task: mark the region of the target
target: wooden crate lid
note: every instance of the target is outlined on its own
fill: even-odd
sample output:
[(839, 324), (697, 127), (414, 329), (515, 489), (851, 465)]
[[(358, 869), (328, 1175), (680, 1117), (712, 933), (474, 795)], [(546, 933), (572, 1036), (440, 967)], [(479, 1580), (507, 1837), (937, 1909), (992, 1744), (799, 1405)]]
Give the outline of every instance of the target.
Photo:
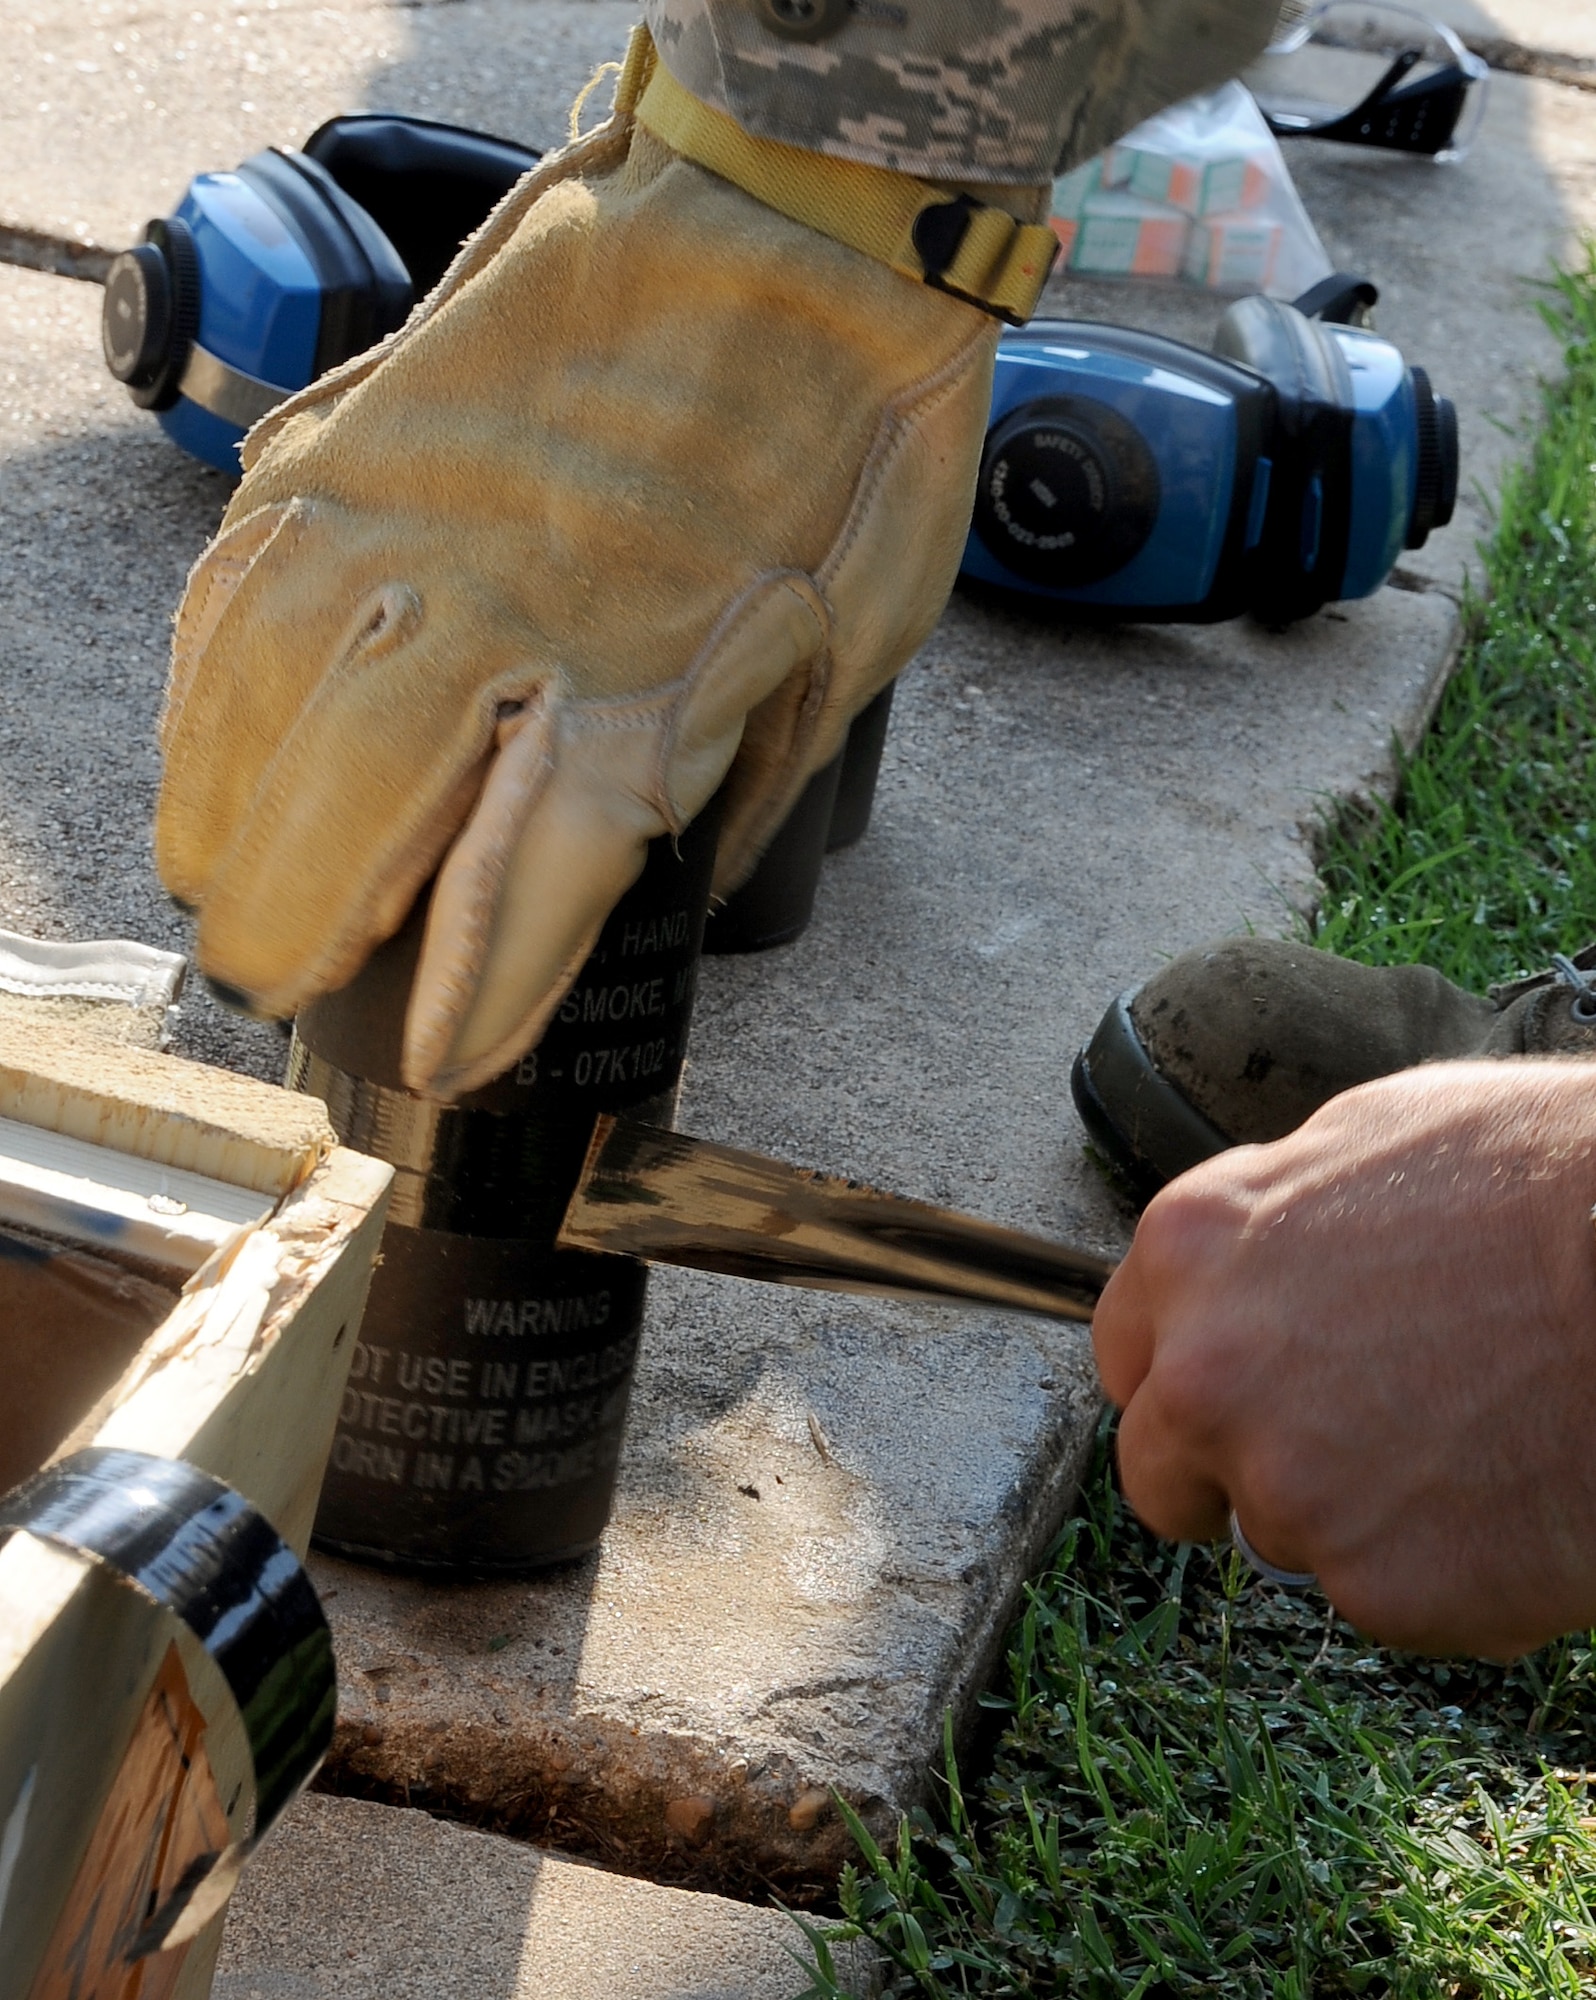
[(83, 1027), (50, 1020), (50, 1033), (41, 1033), (39, 1021), (0, 1017), (0, 1116), (276, 1197), (299, 1185), (337, 1143), (324, 1106), (317, 1099), (211, 1066), (114, 1042)]

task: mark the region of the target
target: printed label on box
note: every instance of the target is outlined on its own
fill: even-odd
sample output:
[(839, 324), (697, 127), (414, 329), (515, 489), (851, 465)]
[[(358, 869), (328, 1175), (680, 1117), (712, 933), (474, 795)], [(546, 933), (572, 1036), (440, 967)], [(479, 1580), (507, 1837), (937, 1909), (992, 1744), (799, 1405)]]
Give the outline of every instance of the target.
[(1104, 184), (1104, 157), (1100, 155), (1054, 180), (1051, 208), (1053, 220), (1078, 221), (1088, 197)]
[(1071, 255), (1071, 268), (1083, 274), (1171, 277), (1180, 274), (1191, 224), (1185, 215), (1126, 193), (1103, 192), (1090, 197)]

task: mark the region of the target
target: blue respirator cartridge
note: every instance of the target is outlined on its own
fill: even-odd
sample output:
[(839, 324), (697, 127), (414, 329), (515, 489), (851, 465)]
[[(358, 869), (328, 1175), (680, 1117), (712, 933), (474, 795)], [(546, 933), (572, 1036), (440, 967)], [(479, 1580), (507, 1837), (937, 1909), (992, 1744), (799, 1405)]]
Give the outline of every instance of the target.
[[(1262, 296), (1240, 300), (1223, 318), (1211, 353), (1131, 328), (1044, 320), (1002, 338), (963, 580), (1098, 619), (1211, 621), (1249, 612), (1278, 624), (1377, 589), (1401, 556), (1451, 517), (1459, 477), (1455, 411), (1390, 343), (1348, 320), (1373, 302), (1373, 287), (1338, 277), (1290, 307)], [(459, 128), (386, 114), (356, 114), (324, 124), (299, 152), (268, 149), (231, 171), (198, 175), (173, 215), (150, 223), (143, 242), (114, 259), (106, 284), (102, 329), (108, 367), (185, 451), (236, 477), (243, 433), (280, 401), (397, 328), (500, 198), (537, 162), (534, 151)]]
[(401, 326), (414, 302), (432, 288), (463, 241), (539, 157), (529, 149), (458, 128), (413, 118), (359, 113), (327, 122), (296, 152), (270, 148), (231, 171), (199, 174), (172, 216), (149, 223), (144, 242), (116, 257), (107, 273), (101, 339), (108, 367), (183, 449), (237, 478), (239, 442), (247, 429), (279, 401)]
[(1210, 353), (1155, 335), (1093, 323), (1040, 321), (1004, 337), (998, 352), (993, 409), (962, 572), (966, 580), (1046, 598), (1098, 618), (1215, 622), (1245, 612), (1279, 624), (1378, 589), (1400, 558), (1451, 518), (1459, 479), (1456, 411), (1393, 346), (1364, 327), (1323, 320), (1317, 310), (1366, 310), (1373, 288), (1342, 278), (1293, 306), (1258, 295), (1241, 300), (1224, 315)]

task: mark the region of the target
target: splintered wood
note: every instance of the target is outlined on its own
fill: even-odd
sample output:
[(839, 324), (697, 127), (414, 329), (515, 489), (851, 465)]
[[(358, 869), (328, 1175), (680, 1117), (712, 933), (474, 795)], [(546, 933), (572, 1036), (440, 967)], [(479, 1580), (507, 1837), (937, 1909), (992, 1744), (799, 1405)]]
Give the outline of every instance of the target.
[(35, 1025), (0, 1019), (0, 1114), (26, 1124), (279, 1198), (297, 1185), (337, 1143), (325, 1110), (318, 1100), (199, 1064), (131, 1047), (110, 1047), (102, 1036), (63, 1029), (42, 1036)]
[[(0, 1412), (0, 1491), (90, 1443), (185, 1460), (233, 1486), (303, 1553), (380, 1234), (392, 1169), (336, 1146), (322, 1106), (310, 1098), (85, 1034), (20, 1034), (0, 1019), (0, 1367), (8, 1391)], [(0, 2000), (96, 1994), (104, 2000), (202, 2000), (209, 1990), (222, 1919), (181, 1948), (135, 1959), (132, 1917), (201, 1857), (251, 1831), (253, 1772), (237, 1707), (214, 1660), (173, 1615), (94, 1559), (18, 1532), (0, 1547)]]

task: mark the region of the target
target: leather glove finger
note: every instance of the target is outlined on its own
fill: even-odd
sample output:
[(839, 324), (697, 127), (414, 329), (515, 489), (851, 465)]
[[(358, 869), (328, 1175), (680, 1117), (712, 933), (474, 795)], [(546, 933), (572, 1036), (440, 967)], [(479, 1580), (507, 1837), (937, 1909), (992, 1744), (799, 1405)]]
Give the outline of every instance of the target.
[[(172, 688), (165, 717), (166, 785), (156, 831), (157, 866), (171, 893), (202, 912), (196, 953), (201, 970), (253, 1012), (279, 1017), (354, 976), (374, 943), (397, 928), (469, 813), (495, 746), (501, 716), (544, 692), (549, 675), (514, 622), (433, 590), (425, 607), (410, 585), (384, 576), (392, 551), (360, 545), (359, 529), (332, 503), (299, 501), (262, 509), (220, 539), (195, 576), (179, 622)], [(470, 644), (477, 682), (461, 691), (448, 671), (463, 642)], [(206, 672), (211, 650), (226, 652), (235, 671)], [(322, 588), (305, 590), (306, 571), (320, 574)]]
[(779, 578), (762, 585), (725, 621), (687, 681), (631, 703), (556, 703), (543, 696), (500, 728), (500, 746), (471, 818), (451, 849), (434, 890), (406, 1024), (403, 1071), (411, 1087), (450, 1097), (490, 1081), (538, 1039), (594, 943), (608, 911), (641, 872), (648, 842), (665, 831), (681, 832), (713, 795), (738, 751), (748, 704), (767, 695), (801, 700), (827, 636), (823, 606), (801, 578)]

